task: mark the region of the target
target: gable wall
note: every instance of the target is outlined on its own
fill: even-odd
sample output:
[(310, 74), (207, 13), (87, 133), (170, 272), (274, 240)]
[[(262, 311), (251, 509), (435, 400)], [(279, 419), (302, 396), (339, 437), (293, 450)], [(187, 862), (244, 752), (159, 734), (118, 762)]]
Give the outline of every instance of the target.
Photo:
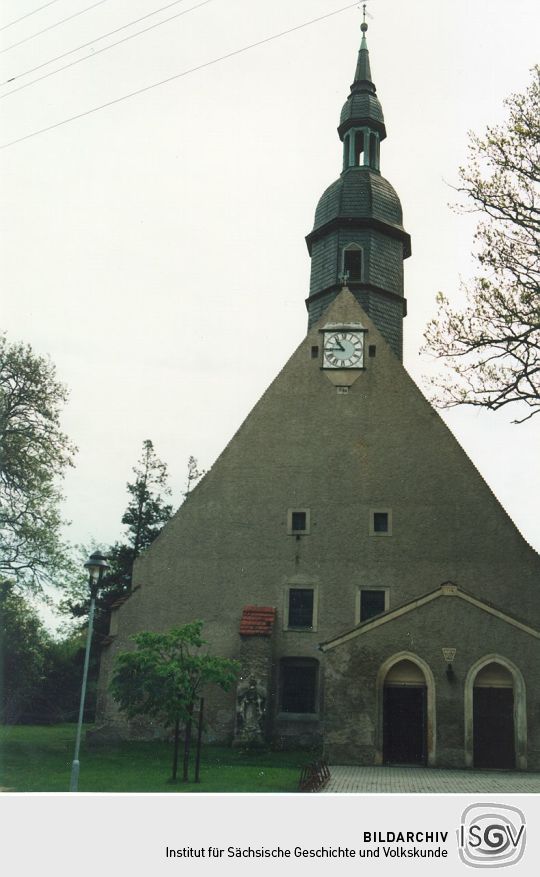
[[(339, 395), (311, 355), (311, 346), (321, 342), (317, 328), (312, 329), (206, 476), (146, 554), (136, 564), (134, 584), (140, 588), (117, 613), (118, 635), (104, 663), (102, 690), (112, 654), (127, 643), (127, 635), (141, 629), (164, 629), (198, 618), (205, 620), (205, 632), (216, 654), (238, 654), (238, 628), (243, 605), (275, 605), (278, 617), (273, 640), (275, 658), (284, 655), (317, 657), (317, 644), (354, 625), (356, 592), (359, 587), (389, 587), (391, 609), (449, 580), (540, 627), (539, 558), (526, 544), (436, 412), (429, 405), (347, 290), (343, 292), (322, 321), (361, 320), (369, 329), (366, 342), (377, 345), (377, 352), (346, 395)], [(282, 631), (284, 590), (288, 584), (318, 586), (318, 630), (310, 632)], [(393, 509), (393, 536), (369, 537), (369, 512), (376, 506)], [(311, 509), (311, 534), (298, 538), (287, 534), (287, 508)]]

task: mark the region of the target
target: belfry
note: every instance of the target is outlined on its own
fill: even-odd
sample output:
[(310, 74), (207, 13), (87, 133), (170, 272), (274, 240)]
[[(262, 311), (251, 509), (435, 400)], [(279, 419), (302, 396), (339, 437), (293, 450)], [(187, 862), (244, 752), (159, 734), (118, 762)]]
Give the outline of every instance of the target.
[(311, 258), (308, 332), (211, 468), (135, 566), (132, 593), (112, 611), (109, 641), (102, 655), (98, 702), (98, 736), (156, 735), (158, 729), (135, 727), (117, 709), (108, 689), (116, 655), (130, 647), (130, 635), (145, 630), (162, 631), (200, 619), (212, 653), (239, 660), (241, 672), (235, 692), (206, 692), (207, 741), (279, 746), (320, 745), (333, 764), (424, 764), (429, 766), (540, 769), (540, 559), (524, 539), (436, 411), (430, 406), (401, 363), (404, 299), (403, 262), (412, 253), (398, 195), (381, 174), (381, 146), (386, 136), (385, 122), (371, 74), (364, 21), (355, 77), (337, 129), (344, 148), (341, 176), (322, 194), (307, 242)]
[(343, 168), (340, 177), (323, 194), (317, 206), (313, 228), (306, 239), (311, 259), (310, 293), (306, 303), (309, 315), (309, 326), (317, 322), (345, 283), (398, 357), (402, 356), (402, 321), (407, 312), (404, 294), (403, 261), (411, 255), (410, 237), (403, 227), (402, 208), (396, 192), (380, 171), (380, 144), (386, 137), (386, 129), (381, 105), (372, 79), (366, 38), (367, 24), (363, 21), (361, 43), (355, 75), (350, 94), (342, 109), (338, 131), (343, 147)]

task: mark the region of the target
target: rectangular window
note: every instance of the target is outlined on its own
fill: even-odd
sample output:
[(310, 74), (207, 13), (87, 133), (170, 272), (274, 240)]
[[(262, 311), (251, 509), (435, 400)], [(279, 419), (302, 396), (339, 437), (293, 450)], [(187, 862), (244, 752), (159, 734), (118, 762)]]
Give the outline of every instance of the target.
[(348, 275), (348, 279), (352, 281), (360, 281), (362, 278), (362, 253), (361, 249), (351, 248), (344, 250), (344, 272)]
[(288, 617), (288, 627), (299, 629), (313, 629), (314, 592), (312, 588), (289, 588), (289, 594)]
[(369, 534), (372, 536), (381, 536), (383, 537), (392, 535), (392, 510), (379, 507), (380, 508), (370, 509), (369, 516)]
[(305, 532), (306, 528), (306, 513), (301, 511), (293, 511), (291, 518), (291, 528), (293, 532)]
[(384, 512), (375, 512), (373, 515), (373, 526), (374, 532), (379, 533), (388, 533), (388, 513)]
[(383, 613), (386, 607), (386, 590), (372, 590), (362, 589), (360, 592), (360, 622), (364, 622)]
[(390, 588), (359, 588), (356, 592), (355, 615), (355, 624), (363, 623), (376, 617), (389, 610)]
[(318, 673), (318, 663), (315, 659), (290, 658), (281, 660), (280, 675), (280, 708), (283, 713), (316, 713), (316, 704)]
[(288, 509), (287, 516), (287, 531), (289, 535), (307, 535), (310, 531), (310, 509), (305, 509), (297, 508), (295, 509)]

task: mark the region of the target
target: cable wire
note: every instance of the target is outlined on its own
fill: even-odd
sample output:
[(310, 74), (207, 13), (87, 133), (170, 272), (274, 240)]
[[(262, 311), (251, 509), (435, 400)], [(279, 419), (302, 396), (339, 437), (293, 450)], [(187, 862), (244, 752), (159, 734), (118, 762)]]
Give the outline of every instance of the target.
[(76, 47), (64, 53), (12, 77), (0, 84), (1, 86), (9, 84), (17, 79), (43, 68), (43, 67), (62, 59), (101, 40), (113, 35), (154, 15), (164, 11), (180, 3), (185, 2), (185, 0), (174, 0), (174, 1), (137, 19), (132, 21)]
[(108, 1), (109, 0), (99, 0), (96, 3), (65, 18), (60, 21), (53, 24), (1, 50), (0, 51), (0, 55), (33, 39), (87, 12)]
[(19, 18), (8, 23), (0, 27), (0, 32), (16, 24), (50, 6), (59, 1), (57, 0), (49, 0), (51, 1), (32, 11), (27, 13)]
[(145, 93), (156, 87), (166, 84), (250, 50), (265, 44), (341, 13), (357, 6), (357, 1), (346, 6), (283, 31), (201, 64), (119, 97), (48, 126), (25, 135), (7, 143), (0, 145), (0, 149), (5, 149), (39, 135), (45, 133), (119, 103), (123, 101)]
[[(215, 0), (206, 0), (196, 6), (190, 8), (152, 25), (134, 34), (129, 35), (84, 57), (77, 59), (55, 70), (45, 74), (27, 83), (21, 85), (7, 92), (0, 96), (0, 100), (20, 91), (69, 68), (87, 60), (97, 57), (100, 54), (158, 27), (214, 1)], [(185, 2), (185, 0), (176, 0), (176, 2)]]

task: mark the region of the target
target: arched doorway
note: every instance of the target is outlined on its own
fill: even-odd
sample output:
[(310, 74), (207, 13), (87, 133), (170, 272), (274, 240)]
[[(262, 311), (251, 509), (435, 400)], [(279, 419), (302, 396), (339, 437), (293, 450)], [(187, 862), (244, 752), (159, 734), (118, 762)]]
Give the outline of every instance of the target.
[(417, 663), (406, 658), (393, 664), (385, 675), (383, 687), (383, 764), (425, 764), (427, 759), (427, 686), (424, 672)]
[(487, 655), (470, 668), (465, 685), (465, 756), (467, 765), (480, 768), (527, 769), (527, 741), (525, 684), (521, 672), (510, 660), (496, 655)]
[(481, 768), (515, 768), (514, 718), (514, 701), (513, 678), (509, 670), (498, 663), (492, 662), (482, 668), (475, 677), (473, 689), (473, 766)]

